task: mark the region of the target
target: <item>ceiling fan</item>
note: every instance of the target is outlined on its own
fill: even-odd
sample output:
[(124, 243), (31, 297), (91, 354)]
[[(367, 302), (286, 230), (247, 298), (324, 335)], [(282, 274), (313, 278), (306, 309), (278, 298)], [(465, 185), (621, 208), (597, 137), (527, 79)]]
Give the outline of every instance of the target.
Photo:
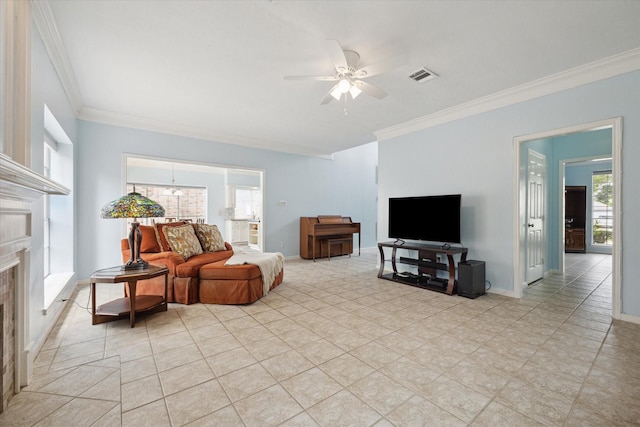
[(358, 69), (360, 56), (357, 52), (350, 50), (344, 50), (337, 40), (326, 40), (326, 48), (328, 52), (335, 69), (334, 75), (316, 76), (285, 76), (284, 80), (304, 80), (327, 81), (337, 82), (329, 91), (322, 100), (320, 104), (327, 104), (334, 99), (339, 101), (344, 93), (346, 100), (349, 95), (354, 99), (363, 92), (373, 97), (380, 99), (384, 98), (388, 93), (373, 85), (362, 80), (362, 79), (379, 74), (387, 70), (395, 67), (405, 62), (402, 56), (390, 58)]

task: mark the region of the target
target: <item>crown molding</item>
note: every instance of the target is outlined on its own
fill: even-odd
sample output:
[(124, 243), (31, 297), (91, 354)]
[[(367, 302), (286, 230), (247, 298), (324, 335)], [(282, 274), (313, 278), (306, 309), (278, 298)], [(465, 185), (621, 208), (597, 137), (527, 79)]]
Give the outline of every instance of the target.
[[(34, 24), (41, 36), (47, 51), (77, 118), (84, 120), (182, 136), (271, 151), (329, 159), (333, 158), (332, 153), (303, 147), (234, 135), (213, 133), (209, 131), (169, 124), (156, 120), (114, 113), (85, 107), (84, 103), (50, 5), (50, 0), (30, 0)], [(374, 131), (377, 141), (382, 141), (500, 108), (630, 72), (640, 70), (640, 48), (631, 50), (496, 93), (402, 123)]]
[(486, 96), (475, 100), (428, 115), (392, 126), (374, 131), (378, 141), (382, 141), (479, 114), (500, 108), (562, 91), (627, 73), (640, 70), (640, 47), (625, 52), (568, 70), (509, 89)]
[(85, 107), (81, 108), (77, 117), (82, 120), (154, 132), (174, 135), (227, 144), (265, 150), (332, 160), (334, 156), (330, 153), (303, 147), (246, 137), (232, 134), (214, 133), (207, 130), (195, 128), (191, 126), (180, 126), (153, 119), (134, 116)]
[(61, 37), (49, 2), (48, 0), (31, 0), (33, 21), (37, 30), (40, 34), (46, 49), (76, 116), (84, 105), (80, 90), (79, 89)]
[(74, 111), (75, 115), (78, 119), (156, 132), (177, 135), (271, 151), (274, 151), (326, 159), (333, 159), (333, 154), (318, 150), (270, 141), (260, 140), (234, 135), (214, 133), (208, 131), (174, 125), (151, 119), (115, 113), (86, 107), (83, 100), (54, 17), (49, 0), (30, 0), (34, 24), (40, 34), (51, 61)]

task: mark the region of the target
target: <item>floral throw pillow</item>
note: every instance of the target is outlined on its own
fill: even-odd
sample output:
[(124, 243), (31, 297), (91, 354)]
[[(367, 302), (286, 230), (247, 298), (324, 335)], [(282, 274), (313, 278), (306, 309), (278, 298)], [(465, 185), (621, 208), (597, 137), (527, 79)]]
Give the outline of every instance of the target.
[(226, 249), (223, 238), (217, 226), (216, 225), (202, 224), (194, 224), (195, 231), (204, 252), (215, 252), (223, 250), (227, 250)]
[(171, 248), (166, 239), (166, 233), (164, 233), (164, 229), (170, 227), (184, 226), (187, 222), (179, 221), (178, 222), (164, 223), (158, 223), (154, 224), (157, 240), (159, 246), (162, 251), (171, 251)]
[(185, 260), (191, 257), (203, 253), (202, 248), (192, 226), (188, 224), (183, 226), (173, 227), (167, 227), (163, 228), (163, 232), (172, 250), (182, 256)]

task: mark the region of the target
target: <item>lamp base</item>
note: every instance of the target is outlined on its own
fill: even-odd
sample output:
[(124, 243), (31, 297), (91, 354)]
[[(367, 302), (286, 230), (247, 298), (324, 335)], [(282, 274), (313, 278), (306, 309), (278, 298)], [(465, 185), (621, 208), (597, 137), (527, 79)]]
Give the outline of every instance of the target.
[(149, 263), (140, 258), (139, 257), (136, 261), (130, 260), (125, 264), (122, 267), (123, 270), (130, 270), (143, 269), (148, 267)]
[(139, 224), (134, 218), (134, 221), (131, 225), (131, 230), (128, 239), (129, 243), (129, 247), (131, 251), (131, 257), (123, 267), (124, 270), (129, 270), (142, 269), (147, 268), (149, 264), (144, 260), (140, 256), (140, 250), (142, 239), (142, 234), (139, 228)]

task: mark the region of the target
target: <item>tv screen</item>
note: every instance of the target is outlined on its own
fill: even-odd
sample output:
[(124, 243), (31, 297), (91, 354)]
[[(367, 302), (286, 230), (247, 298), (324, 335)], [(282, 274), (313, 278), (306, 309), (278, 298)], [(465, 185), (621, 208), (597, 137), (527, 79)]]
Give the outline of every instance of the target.
[(389, 213), (388, 234), (390, 238), (451, 243), (461, 243), (461, 217), (460, 213), (461, 207), (461, 194), (455, 195), (442, 195), (418, 197), (389, 198)]

